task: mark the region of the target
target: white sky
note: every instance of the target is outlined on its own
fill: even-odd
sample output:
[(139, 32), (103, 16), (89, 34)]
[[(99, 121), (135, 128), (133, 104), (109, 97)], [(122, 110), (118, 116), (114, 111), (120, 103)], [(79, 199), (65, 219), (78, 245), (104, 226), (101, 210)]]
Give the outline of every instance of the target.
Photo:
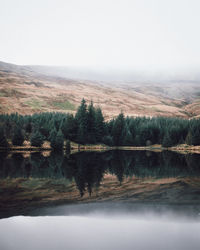
[(127, 69), (137, 68), (138, 69), (167, 69), (184, 68), (197, 69), (200, 65), (200, 0), (0, 0), (0, 60), (18, 64), (25, 64), (66, 65), (90, 67), (109, 67)]

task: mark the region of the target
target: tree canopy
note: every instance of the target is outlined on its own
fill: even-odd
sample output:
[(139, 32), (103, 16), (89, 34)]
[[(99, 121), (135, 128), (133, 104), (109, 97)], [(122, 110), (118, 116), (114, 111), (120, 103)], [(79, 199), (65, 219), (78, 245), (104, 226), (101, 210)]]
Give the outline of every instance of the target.
[(6, 146), (8, 140), (11, 140), (13, 144), (18, 146), (22, 145), (25, 139), (30, 140), (31, 145), (40, 147), (45, 140), (50, 142), (51, 147), (56, 150), (62, 148), (65, 140), (75, 142), (79, 144), (93, 144), (102, 143), (111, 146), (143, 146), (155, 144), (161, 144), (165, 147), (173, 146), (182, 143), (186, 143), (192, 145), (200, 145), (200, 119), (187, 119), (163, 117), (125, 117), (122, 111), (117, 117), (110, 120), (105, 121), (102, 111), (100, 107), (95, 107), (92, 101), (87, 105), (86, 100), (82, 99), (80, 106), (79, 106), (75, 115), (56, 112), (36, 113), (32, 115), (6, 114), (0, 114), (0, 144)]

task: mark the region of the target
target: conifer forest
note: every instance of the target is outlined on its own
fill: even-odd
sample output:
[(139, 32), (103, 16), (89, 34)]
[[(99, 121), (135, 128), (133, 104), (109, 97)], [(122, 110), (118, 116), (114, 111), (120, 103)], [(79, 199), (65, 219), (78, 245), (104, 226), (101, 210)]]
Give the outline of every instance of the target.
[(41, 147), (44, 141), (49, 141), (50, 145), (53, 150), (62, 150), (65, 140), (67, 143), (74, 142), (83, 145), (103, 144), (109, 146), (149, 146), (155, 144), (160, 144), (164, 147), (169, 147), (184, 143), (190, 145), (200, 145), (200, 119), (187, 119), (163, 117), (125, 117), (122, 111), (117, 117), (107, 121), (104, 118), (101, 108), (94, 106), (92, 100), (88, 105), (84, 99), (82, 99), (81, 103), (76, 112), (75, 115), (68, 113), (49, 112), (41, 113), (35, 113), (32, 115), (20, 115), (17, 113), (0, 115), (0, 146), (5, 148), (9, 146), (8, 141), (17, 146), (22, 146), (25, 140), (29, 140), (32, 146)]

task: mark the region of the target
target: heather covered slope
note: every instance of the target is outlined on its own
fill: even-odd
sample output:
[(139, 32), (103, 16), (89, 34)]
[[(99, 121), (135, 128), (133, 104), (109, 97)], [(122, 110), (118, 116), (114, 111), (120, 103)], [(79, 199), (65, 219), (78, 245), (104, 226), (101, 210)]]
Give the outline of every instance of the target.
[[(200, 89), (200, 85), (198, 81), (168, 81), (170, 82), (163, 81), (159, 82), (149, 81), (105, 81), (83, 80), (79, 79), (80, 74), (73, 73), (69, 72), (69, 76), (75, 76), (71, 79), (66, 77), (67, 73), (61, 74), (57, 67), (47, 67), (21, 66), (0, 62), (0, 113), (8, 113), (17, 112), (21, 114), (31, 114), (35, 112), (55, 111), (64, 112), (70, 112), (74, 113), (82, 98), (88, 100), (93, 100), (94, 104), (101, 107), (106, 118), (110, 118), (117, 115), (122, 111), (127, 115), (132, 116), (175, 116), (187, 118), (200, 116), (200, 101), (199, 97)], [(52, 74), (48, 73), (52, 68)], [(65, 70), (62, 67), (62, 72)]]

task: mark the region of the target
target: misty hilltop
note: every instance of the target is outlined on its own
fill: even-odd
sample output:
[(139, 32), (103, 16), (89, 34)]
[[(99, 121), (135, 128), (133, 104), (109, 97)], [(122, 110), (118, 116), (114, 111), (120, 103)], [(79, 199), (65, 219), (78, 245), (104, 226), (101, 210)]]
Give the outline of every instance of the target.
[(30, 114), (36, 112), (58, 111), (61, 112), (74, 112), (83, 97), (88, 101), (93, 100), (94, 104), (100, 106), (108, 119), (114, 117), (121, 111), (130, 116), (174, 116), (187, 118), (200, 116), (200, 81), (197, 73), (195, 74), (156, 74), (144, 73), (135, 71), (99, 70), (81, 68), (50, 66), (22, 66), (0, 62), (0, 113), (7, 113), (17, 112), (21, 114)]

